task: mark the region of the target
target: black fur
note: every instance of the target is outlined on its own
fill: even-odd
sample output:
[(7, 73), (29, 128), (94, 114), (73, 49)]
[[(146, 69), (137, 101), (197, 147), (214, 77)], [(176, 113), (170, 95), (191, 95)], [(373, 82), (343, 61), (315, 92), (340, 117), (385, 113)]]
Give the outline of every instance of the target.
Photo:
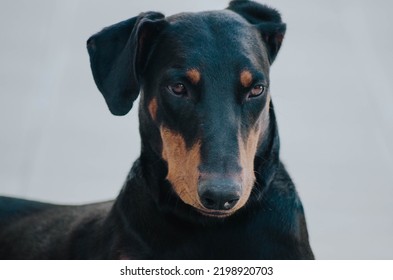
[[(109, 27), (91, 37), (87, 42), (94, 79), (105, 99), (111, 112), (116, 115), (126, 115), (141, 90), (139, 113), (142, 148), (140, 157), (134, 164), (116, 201), (82, 206), (62, 206), (4, 197), (0, 197), (0, 259), (312, 259), (313, 255), (309, 242), (303, 208), (294, 186), (279, 158), (279, 138), (273, 106), (271, 102), (266, 126), (260, 139), (254, 160), (255, 184), (245, 206), (226, 218), (206, 216), (181, 200), (167, 179), (168, 166), (161, 153), (163, 146), (158, 125), (163, 125), (182, 135), (188, 148), (202, 138), (201, 155), (205, 164), (200, 169), (217, 172), (236, 172), (237, 129), (244, 138), (258, 121), (267, 101), (267, 93), (252, 100), (247, 99), (248, 90), (238, 85), (238, 74), (244, 67), (269, 88), (269, 69), (279, 51), (285, 30), (280, 14), (275, 10), (251, 1), (238, 0), (231, 2), (226, 11), (181, 14), (166, 18), (160, 13), (148, 12)], [(196, 86), (184, 80), (180, 72), (196, 65), (203, 75)], [(189, 89), (187, 97), (179, 97), (169, 93), (167, 85), (180, 80)], [(154, 119), (148, 109), (150, 103), (155, 97), (158, 108)]]

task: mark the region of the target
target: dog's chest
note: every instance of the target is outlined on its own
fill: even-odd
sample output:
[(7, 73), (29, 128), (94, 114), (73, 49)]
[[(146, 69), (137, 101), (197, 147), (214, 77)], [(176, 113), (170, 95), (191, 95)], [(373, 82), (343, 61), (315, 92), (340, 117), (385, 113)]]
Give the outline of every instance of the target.
[(282, 236), (276, 235), (272, 232), (267, 231), (265, 232), (258, 228), (237, 228), (230, 230), (227, 229), (201, 232), (195, 232), (189, 236), (177, 235), (156, 240), (154, 247), (139, 254), (138, 250), (129, 253), (132, 258), (151, 259), (272, 259), (281, 258), (276, 254), (279, 253), (281, 257), (293, 255), (295, 248), (293, 243), (282, 242)]

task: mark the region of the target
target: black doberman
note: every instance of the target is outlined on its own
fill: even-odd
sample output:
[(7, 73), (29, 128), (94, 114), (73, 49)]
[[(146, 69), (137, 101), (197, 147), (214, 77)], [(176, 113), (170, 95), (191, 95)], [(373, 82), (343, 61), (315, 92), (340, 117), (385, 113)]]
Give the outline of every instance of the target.
[(226, 10), (195, 13), (182, 13), (168, 17), (156, 12), (148, 12), (106, 28), (89, 39), (87, 45), (94, 79), (111, 112), (116, 115), (127, 114), (140, 92), (139, 120), (142, 145), (140, 157), (134, 164), (118, 197), (114, 202), (80, 206), (61, 206), (4, 197), (0, 199), (0, 258), (7, 259), (313, 259), (303, 209), (293, 183), (279, 159), (279, 137), (269, 89), (269, 69), (280, 48), (286, 28), (278, 11), (252, 1), (234, 0)]

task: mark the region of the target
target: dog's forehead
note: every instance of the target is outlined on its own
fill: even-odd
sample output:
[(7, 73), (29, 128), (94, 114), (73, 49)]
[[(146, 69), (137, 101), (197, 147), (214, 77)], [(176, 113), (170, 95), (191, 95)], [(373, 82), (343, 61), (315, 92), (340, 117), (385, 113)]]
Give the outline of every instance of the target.
[(249, 25), (247, 21), (243, 17), (236, 13), (230, 10), (215, 10), (217, 11), (212, 11), (194, 12), (196, 13), (191, 12), (187, 12), (175, 14), (171, 16), (167, 17), (167, 21), (172, 24), (197, 24), (203, 22), (212, 24), (213, 23), (219, 24), (222, 23), (235, 23), (243, 25)]
[(213, 11), (194, 13), (185, 13), (177, 14), (167, 18), (167, 19), (170, 24), (167, 31), (168, 36), (171, 36), (179, 41), (191, 43), (196, 40), (199, 44), (217, 42), (223, 42), (229, 39), (239, 38), (249, 37), (255, 35), (251, 26), (243, 17), (229, 10), (222, 10), (220, 11)]
[(166, 49), (171, 49), (174, 56), (199, 57), (203, 59), (211, 55), (224, 58), (227, 57), (235, 58), (236, 54), (244, 57), (251, 58), (255, 55), (259, 55), (264, 48), (262, 41), (258, 32), (255, 27), (250, 24), (241, 16), (236, 13), (229, 10), (222, 10), (220, 11), (213, 11), (194, 13), (183, 13), (174, 15), (167, 18), (169, 25), (165, 31), (162, 39)]
[(232, 47), (240, 48), (240, 51), (250, 45), (260, 42), (258, 32), (241, 16), (229, 10), (223, 10), (217, 11), (194, 13), (184, 13), (171, 16), (167, 19), (170, 24), (166, 31), (166, 36), (169, 41), (181, 48), (182, 46), (188, 50), (198, 50), (203, 49), (204, 53), (222, 48), (228, 49)]

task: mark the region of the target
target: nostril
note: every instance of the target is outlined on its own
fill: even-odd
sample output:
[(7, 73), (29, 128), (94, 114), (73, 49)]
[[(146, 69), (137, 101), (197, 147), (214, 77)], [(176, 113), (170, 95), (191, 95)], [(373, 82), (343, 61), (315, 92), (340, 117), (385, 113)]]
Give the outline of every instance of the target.
[(224, 203), (223, 207), (225, 210), (229, 210), (233, 208), (238, 201), (240, 199), (236, 198), (238, 199), (233, 199), (228, 201)]
[(209, 209), (211, 209), (215, 207), (216, 206), (216, 202), (213, 199), (207, 198), (206, 197), (202, 199), (202, 202), (205, 207)]

